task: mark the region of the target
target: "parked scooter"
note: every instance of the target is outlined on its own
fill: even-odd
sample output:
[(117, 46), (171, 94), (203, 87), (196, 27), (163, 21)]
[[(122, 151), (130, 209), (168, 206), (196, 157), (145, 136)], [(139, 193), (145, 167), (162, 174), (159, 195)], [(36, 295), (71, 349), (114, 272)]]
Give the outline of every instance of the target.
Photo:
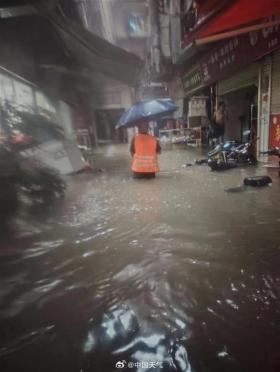
[[(217, 171), (230, 169), (238, 166), (239, 165), (254, 165), (258, 162), (254, 153), (254, 148), (255, 142), (260, 138), (255, 138), (244, 143), (240, 144), (235, 141), (229, 141), (218, 145), (212, 150), (208, 154), (208, 164), (211, 169)], [(243, 133), (244, 136), (248, 136), (250, 134), (250, 130)]]

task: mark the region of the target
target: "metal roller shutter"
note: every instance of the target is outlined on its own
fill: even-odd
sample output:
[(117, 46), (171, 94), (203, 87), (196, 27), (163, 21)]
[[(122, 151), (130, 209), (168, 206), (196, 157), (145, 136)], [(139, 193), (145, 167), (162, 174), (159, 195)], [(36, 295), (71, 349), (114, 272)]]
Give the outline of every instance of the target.
[(272, 64), (272, 74), (271, 93), (271, 114), (280, 114), (280, 51), (278, 51), (273, 55)]
[(257, 63), (253, 63), (241, 71), (229, 78), (222, 81), (218, 83), (218, 95), (221, 96), (234, 91), (251, 86), (253, 85), (258, 86), (258, 82), (259, 64)]

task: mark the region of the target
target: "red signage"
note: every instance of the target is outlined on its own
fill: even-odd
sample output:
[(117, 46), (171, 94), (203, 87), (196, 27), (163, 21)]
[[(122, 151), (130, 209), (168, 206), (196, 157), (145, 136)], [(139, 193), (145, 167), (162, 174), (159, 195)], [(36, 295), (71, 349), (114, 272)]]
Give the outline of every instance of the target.
[(200, 67), (202, 71), (202, 77), (204, 85), (209, 85), (219, 80), (226, 78), (235, 72), (276, 49), (280, 48), (280, 26), (278, 25), (273, 27), (261, 29), (260, 31), (256, 31), (245, 34), (229, 39), (221, 45), (205, 55), (200, 62)]
[(280, 115), (273, 115), (271, 116), (270, 129), (270, 146), (273, 147), (280, 147)]

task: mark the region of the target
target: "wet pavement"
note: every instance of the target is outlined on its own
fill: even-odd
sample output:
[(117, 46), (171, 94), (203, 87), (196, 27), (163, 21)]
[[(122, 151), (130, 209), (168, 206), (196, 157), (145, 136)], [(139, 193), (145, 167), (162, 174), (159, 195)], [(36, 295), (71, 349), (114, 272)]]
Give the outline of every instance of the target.
[[(31, 220), (19, 216), (14, 236), (2, 239), (0, 254), (0, 372), (107, 372), (123, 370), (139, 371), (236, 372), (280, 372), (280, 241), (279, 237), (280, 217), (280, 179), (277, 172), (259, 167), (235, 169), (221, 173), (211, 172), (207, 166), (181, 167), (202, 155), (193, 149), (180, 148), (164, 150), (160, 158), (161, 173), (155, 180), (132, 180), (129, 171), (129, 159), (127, 145), (103, 147), (95, 157), (95, 167), (104, 170), (93, 174), (83, 174), (70, 179), (67, 198), (43, 216), (37, 215)], [(223, 190), (242, 184), (245, 175), (268, 173), (274, 179), (271, 187), (249, 189), (239, 193), (230, 193)]]

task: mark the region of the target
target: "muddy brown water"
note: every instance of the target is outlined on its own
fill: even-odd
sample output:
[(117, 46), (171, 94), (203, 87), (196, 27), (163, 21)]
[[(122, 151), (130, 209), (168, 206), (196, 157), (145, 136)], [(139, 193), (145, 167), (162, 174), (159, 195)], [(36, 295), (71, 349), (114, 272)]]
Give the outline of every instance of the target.
[[(278, 172), (260, 167), (235, 169), (221, 173), (211, 172), (206, 165), (182, 168), (182, 165), (202, 156), (197, 150), (182, 148), (165, 149), (160, 158), (161, 172), (155, 180), (133, 180), (130, 175), (127, 145), (103, 147), (94, 157), (94, 166), (104, 171), (76, 176), (70, 179), (66, 198), (53, 209), (30, 219), (24, 218), (24, 211), (18, 218), (13, 236), (2, 238), (0, 256), (0, 372), (107, 372), (123, 370), (139, 371), (220, 372), (280, 372), (280, 233), (280, 197)], [(244, 177), (250, 174), (269, 174), (273, 180), (272, 187), (254, 188), (238, 193), (226, 193), (225, 189), (240, 185)]]

